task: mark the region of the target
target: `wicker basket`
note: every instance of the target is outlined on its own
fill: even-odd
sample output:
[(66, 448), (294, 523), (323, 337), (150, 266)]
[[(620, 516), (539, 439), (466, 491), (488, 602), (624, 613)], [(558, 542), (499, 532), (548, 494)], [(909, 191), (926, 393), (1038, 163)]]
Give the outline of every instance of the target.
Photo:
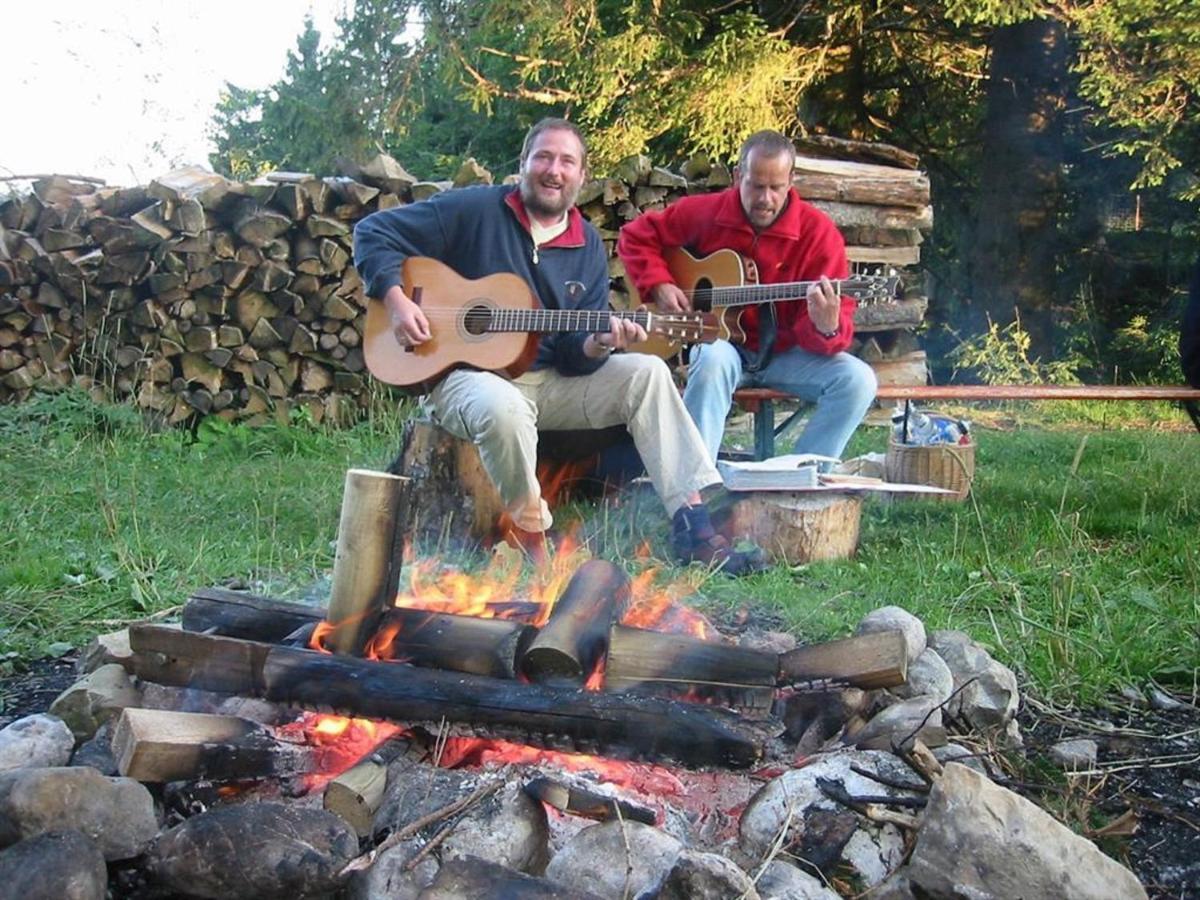
[(890, 438), (885, 461), (885, 479), (889, 482), (930, 485), (955, 492), (951, 494), (937, 494), (919, 495), (930, 499), (946, 501), (963, 501), (969, 494), (975, 471), (975, 445), (973, 441), (966, 444), (907, 445), (896, 440), (894, 436)]

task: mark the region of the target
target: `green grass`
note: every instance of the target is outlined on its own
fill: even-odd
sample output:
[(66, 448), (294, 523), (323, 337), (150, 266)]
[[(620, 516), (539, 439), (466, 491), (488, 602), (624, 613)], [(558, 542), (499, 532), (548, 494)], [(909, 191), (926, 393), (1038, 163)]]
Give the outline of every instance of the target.
[[(967, 630), (1044, 695), (1094, 700), (1122, 683), (1164, 682), (1191, 691), (1200, 673), (1200, 436), (1181, 429), (1182, 414), (1163, 409), (1177, 430), (1163, 431), (1144, 421), (1127, 429), (1097, 431), (1086, 414), (1075, 418), (1088, 428), (1067, 428), (1058, 410), (1045, 413), (1053, 426), (1030, 425), (1027, 411), (989, 416), (1006, 427), (979, 427), (975, 500), (960, 504), (869, 500), (864, 509), (859, 553), (851, 560), (772, 570), (751, 580), (703, 579), (697, 604), (716, 609), (749, 605), (770, 611), (807, 640), (843, 636), (868, 610), (887, 603), (903, 606), (934, 627)], [(330, 573), (345, 469), (384, 466), (396, 452), (400, 419), (396, 415), (337, 432), (299, 423), (253, 430), (208, 424), (193, 435), (149, 432), (127, 409), (94, 406), (79, 394), (61, 394), (0, 410), (0, 617), (0, 645), (11, 663), (75, 645), (120, 623), (177, 606), (195, 588), (237, 579), (279, 598), (298, 596)], [(638, 543), (648, 537), (657, 556), (666, 556), (666, 517), (653, 499), (590, 512), (586, 532), (601, 555), (630, 560)], [(855, 438), (850, 453), (884, 450), (885, 431), (865, 427)], [(661, 579), (681, 577), (680, 571), (666, 566)]]

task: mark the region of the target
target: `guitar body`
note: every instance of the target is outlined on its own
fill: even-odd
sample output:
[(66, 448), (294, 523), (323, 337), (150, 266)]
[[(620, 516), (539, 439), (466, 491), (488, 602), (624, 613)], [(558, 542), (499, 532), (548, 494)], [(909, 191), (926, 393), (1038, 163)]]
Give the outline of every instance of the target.
[[(709, 295), (713, 288), (738, 286), (755, 283), (749, 276), (743, 258), (733, 250), (721, 249), (703, 258), (698, 258), (683, 248), (669, 248), (664, 251), (664, 259), (676, 285), (693, 299), (693, 309), (709, 312), (712, 308)], [(718, 337), (736, 343), (743, 343), (746, 335), (740, 323), (744, 308), (734, 307), (717, 308), (715, 315)], [(637, 349), (666, 359), (681, 353), (683, 343), (660, 338), (641, 344)], [(644, 304), (647, 308), (654, 309), (653, 304)]]
[(465, 279), (439, 261), (422, 257), (410, 257), (403, 263), (402, 276), (405, 293), (421, 307), (429, 321), (432, 339), (418, 346), (402, 348), (395, 337), (388, 312), (380, 300), (369, 301), (363, 344), (366, 365), (376, 378), (415, 394), (426, 393), (452, 370), (467, 367), (514, 378), (526, 371), (537, 355), (537, 334), (517, 331), (489, 331), (480, 326), (497, 310), (533, 310), (541, 307), (525, 281), (515, 274), (502, 273), (475, 280)]
[(648, 310), (628, 312), (588, 309), (544, 309), (524, 280), (515, 274), (501, 273), (474, 280), (465, 279), (438, 260), (412, 256), (404, 262), (401, 275), (406, 294), (421, 307), (429, 323), (431, 339), (415, 347), (403, 346), (396, 338), (388, 313), (381, 300), (369, 301), (363, 344), (367, 367), (376, 378), (414, 393), (426, 393), (453, 369), (466, 368), (487, 371), (512, 379), (530, 368), (537, 355), (538, 333), (609, 332), (613, 317), (632, 320), (652, 334), (686, 342), (713, 341), (719, 335), (714, 315), (694, 313), (670, 315)]

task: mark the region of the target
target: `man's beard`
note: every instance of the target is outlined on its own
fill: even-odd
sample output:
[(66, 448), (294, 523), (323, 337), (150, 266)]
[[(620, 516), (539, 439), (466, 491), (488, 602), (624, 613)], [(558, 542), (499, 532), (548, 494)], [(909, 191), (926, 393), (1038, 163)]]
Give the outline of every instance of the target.
[(565, 212), (573, 206), (579, 194), (580, 184), (573, 187), (565, 183), (560, 185), (558, 197), (554, 202), (542, 197), (536, 192), (537, 184), (533, 176), (527, 174), (522, 177), (520, 184), (520, 195), (523, 203), (528, 211), (545, 216), (561, 217)]

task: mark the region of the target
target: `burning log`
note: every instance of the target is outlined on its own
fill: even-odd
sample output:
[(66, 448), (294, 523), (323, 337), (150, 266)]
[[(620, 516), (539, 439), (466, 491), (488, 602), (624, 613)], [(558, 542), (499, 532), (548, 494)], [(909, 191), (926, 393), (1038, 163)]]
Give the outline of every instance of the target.
[(312, 751), (277, 740), (265, 726), (239, 717), (135, 708), (127, 708), (121, 715), (112, 736), (112, 752), (121, 775), (146, 782), (204, 779), (222, 781), (259, 778), (308, 772), (316, 766)]
[(407, 510), (406, 495), (408, 479), (385, 473), (351, 469), (346, 474), (328, 620), (335, 628), (325, 641), (337, 653), (361, 656), (367, 641), (375, 631), (382, 613), (393, 604), (397, 589), (405, 530), (402, 526)]
[(370, 655), (379, 659), (409, 662), (418, 665), (512, 680), (515, 676), (516, 660), (537, 634), (536, 627), (505, 619), (489, 619), (404, 608), (392, 608), (385, 613), (377, 633), (370, 643)]
[(182, 610), (182, 625), (185, 631), (202, 632), (270, 643), (280, 642), (301, 628), (315, 624), (325, 618), (325, 610), (321, 608), (277, 601), (269, 598), (214, 587), (198, 589), (189, 597)]
[(538, 777), (526, 783), (522, 788), (527, 795), (560, 811), (598, 821), (606, 821), (617, 818), (636, 821), (655, 826), (657, 818), (654, 810), (589, 790), (576, 785), (569, 785), (547, 777)]
[(518, 732), (527, 743), (544, 744), (547, 736), (562, 736), (591, 750), (596, 743), (610, 755), (663, 755), (689, 765), (750, 766), (762, 756), (766, 734), (731, 713), (714, 708), (659, 699), (572, 690), (406, 666), (190, 633), (154, 625), (135, 625), (129, 631), (135, 671), (144, 680), (259, 697), (283, 703), (338, 710), (350, 715), (404, 722), (463, 722)]
[(611, 630), (605, 672), (605, 688), (616, 691), (629, 690), (644, 693), (683, 695), (696, 695), (763, 716), (769, 713), (773, 702), (779, 665), (778, 654), (701, 640), (687, 636), (614, 625)]
[[(382, 659), (405, 661), (418, 665), (501, 678), (515, 678), (515, 661), (536, 632), (536, 628), (508, 619), (487, 619), (406, 608), (390, 608), (383, 613), (376, 630), (368, 640), (371, 655)], [(325, 610), (217, 588), (197, 590), (186, 603), (182, 614), (184, 630), (276, 644), (326, 618)], [(530, 614), (538, 607), (530, 603)]]
[(902, 633), (898, 631), (883, 631), (820, 644), (799, 647), (779, 656), (779, 683), (785, 685), (810, 681), (829, 680), (868, 690), (895, 686), (906, 681), (907, 653)]
[(590, 560), (578, 568), (568, 583), (554, 608), (549, 620), (521, 657), (519, 667), (521, 673), (532, 681), (545, 681), (559, 677), (581, 682), (591, 674), (606, 651), (612, 621), (622, 613), (630, 598), (630, 585), (627, 575), (613, 564), (603, 560)]

